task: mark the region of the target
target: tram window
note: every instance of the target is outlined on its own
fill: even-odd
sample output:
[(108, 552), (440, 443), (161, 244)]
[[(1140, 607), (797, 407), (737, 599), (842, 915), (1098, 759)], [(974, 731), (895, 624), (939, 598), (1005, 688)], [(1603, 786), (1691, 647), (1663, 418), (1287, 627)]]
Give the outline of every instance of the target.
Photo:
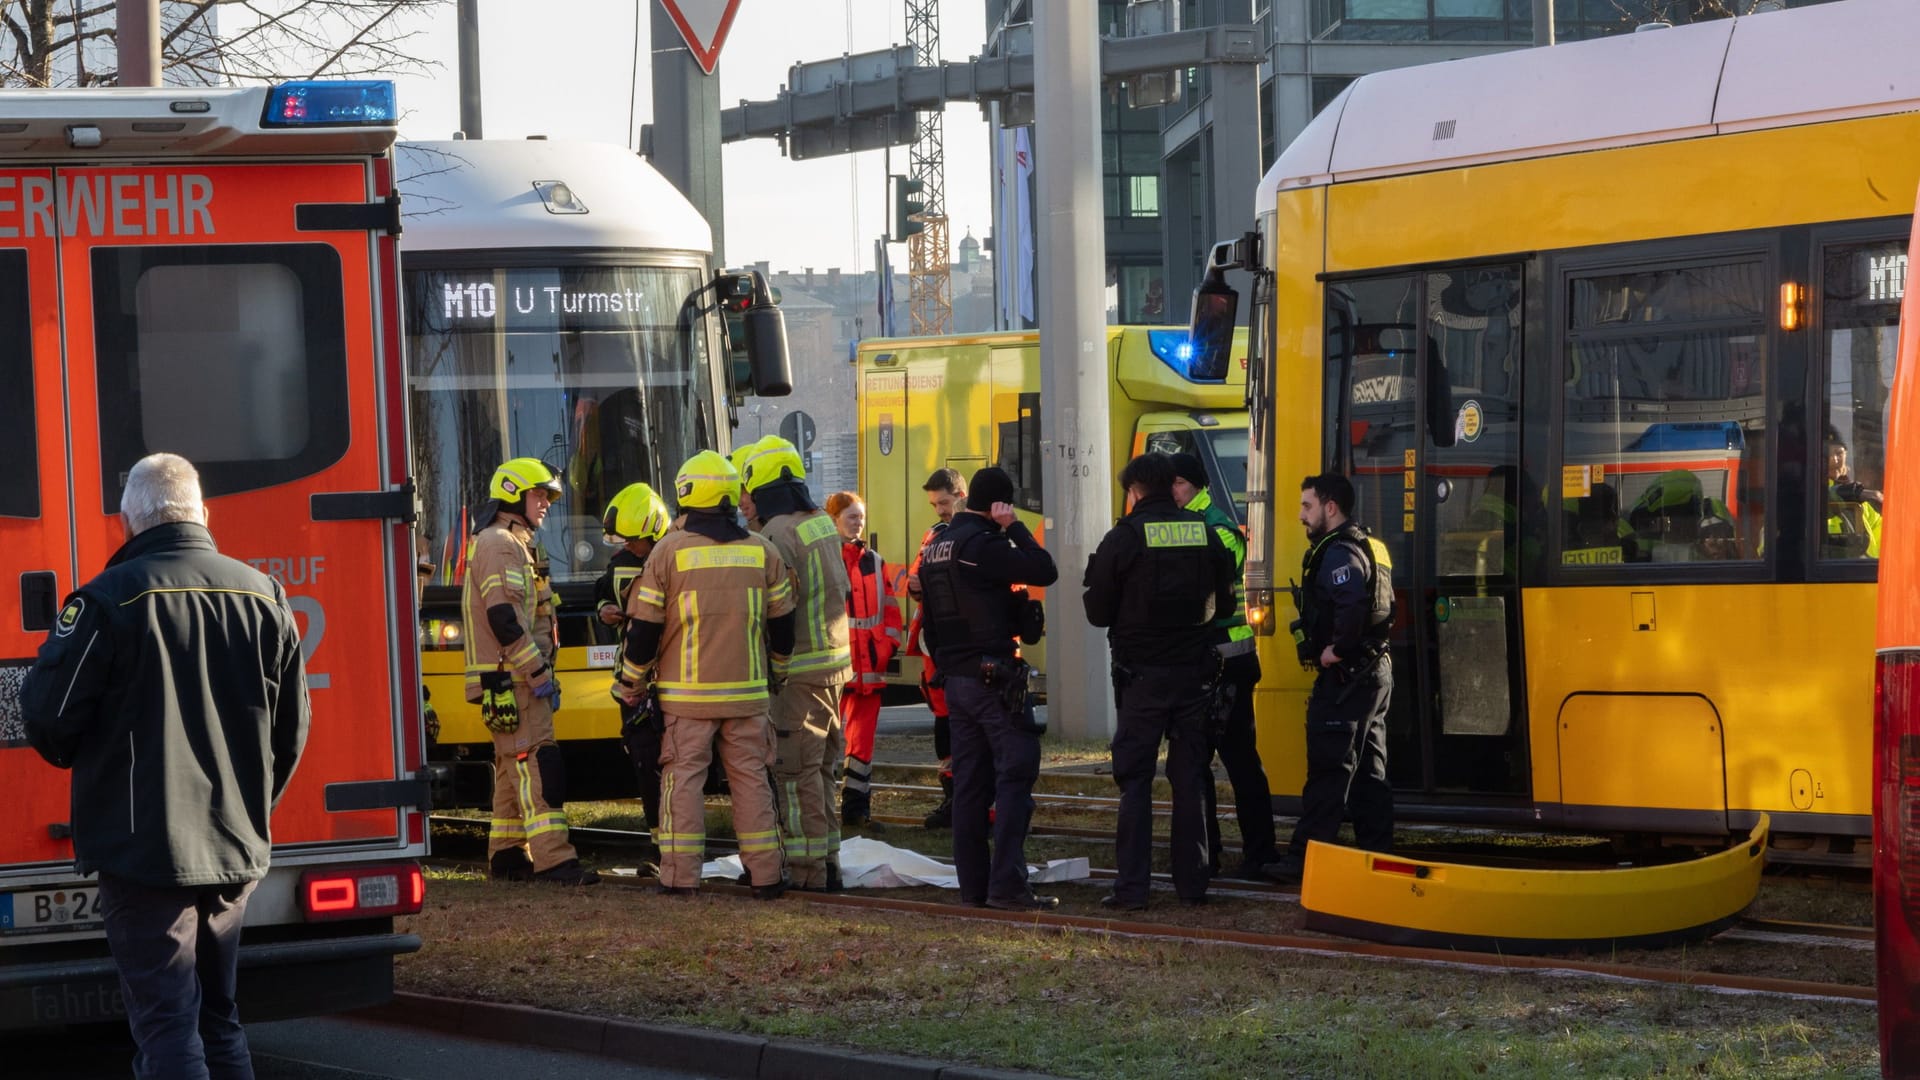
[(1411, 275), (1340, 282), (1327, 286), (1327, 326), (1341, 329), (1328, 335), (1326, 360), (1328, 468), (1339, 468), (1343, 450), (1351, 456), (1350, 478), (1356, 490), (1355, 517), (1374, 525), (1396, 565), (1413, 566), (1414, 514), (1404, 509), (1414, 476), (1408, 460), (1422, 431), (1417, 408), (1416, 366), (1418, 335), (1425, 320), (1419, 308), (1419, 281)]
[(404, 276), (415, 467), (423, 504), (422, 542), (442, 569), (435, 585), (460, 585), (459, 549), (470, 529), (470, 514), (485, 502), (488, 478), (501, 459), (538, 456), (562, 479), (563, 491), (539, 533), (556, 584), (585, 585), (595, 580), (612, 550), (602, 543), (601, 511), (628, 484), (645, 481), (670, 498), (671, 478), (681, 462), (712, 443), (714, 405), (707, 334), (686, 303), (704, 284), (697, 268), (575, 266), (407, 271)]
[(1426, 273), (1426, 332), (1428, 349), (1445, 369), (1445, 381), (1431, 376), (1426, 394), (1451, 393), (1443, 408), (1428, 409), (1452, 428), (1453, 445), (1430, 452), (1428, 474), (1448, 481), (1448, 496), (1435, 500), (1430, 512), (1437, 545), (1437, 572), (1444, 576), (1513, 577), (1523, 563), (1531, 567), (1543, 550), (1544, 514), (1538, 485), (1518, 471), (1521, 272), (1517, 266), (1469, 266)]
[(1821, 537), (1817, 549), (1822, 560), (1869, 560), (1878, 558), (1889, 400), (1895, 368), (1899, 311), (1904, 294), (1908, 261), (1905, 241), (1892, 240), (1832, 247), (1825, 249), (1821, 314), (1821, 359), (1824, 375), (1824, 419), (1820, 463), (1825, 483), (1812, 486), (1820, 505), (1814, 518)]
[(9, 462), (9, 482), (0, 488), (0, 517), (37, 518), (40, 514), (34, 359), (31, 347), (30, 318), (26, 252), (0, 250), (0, 384), (8, 389), (0, 398), (0, 461)]
[(1569, 290), (1560, 501), (1563, 523), (1560, 563), (1573, 568), (1629, 563), (1682, 563), (1758, 559), (1762, 554), (1766, 417), (1766, 276), (1759, 260), (1598, 274), (1573, 278)]
[(101, 423), (103, 512), (117, 513), (124, 473), (142, 456), (163, 449), (194, 461), (208, 497), (258, 489), (310, 475), (340, 459), (349, 442), (344, 312), (339, 255), (329, 245), (303, 244), (97, 249), (93, 254), (95, 349)]

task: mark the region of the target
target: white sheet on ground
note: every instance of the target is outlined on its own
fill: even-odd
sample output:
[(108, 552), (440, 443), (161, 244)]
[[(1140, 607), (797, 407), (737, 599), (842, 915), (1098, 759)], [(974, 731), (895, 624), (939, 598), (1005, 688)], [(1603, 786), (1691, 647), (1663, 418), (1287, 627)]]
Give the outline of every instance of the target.
[[(843, 882), (846, 888), (887, 888), (921, 886), (956, 889), (958, 882), (952, 865), (919, 853), (863, 837), (843, 840), (840, 855)], [(1090, 862), (1084, 857), (1049, 860), (1043, 867), (1029, 866), (1030, 881), (1034, 883), (1053, 883), (1084, 880), (1090, 877)], [(737, 878), (744, 872), (739, 856), (729, 856), (704, 864), (702, 878)]]

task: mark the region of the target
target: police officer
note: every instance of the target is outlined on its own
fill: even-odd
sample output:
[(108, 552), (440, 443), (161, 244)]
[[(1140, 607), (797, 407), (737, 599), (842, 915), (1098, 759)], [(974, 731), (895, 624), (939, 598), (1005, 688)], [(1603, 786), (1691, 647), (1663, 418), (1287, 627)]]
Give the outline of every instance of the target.
[[(628, 619), (626, 609), (633, 584), (637, 581), (656, 542), (666, 533), (671, 517), (665, 503), (647, 483), (634, 483), (621, 490), (608, 505), (602, 517), (605, 536), (622, 546), (610, 558), (594, 589), (599, 620), (617, 631), (624, 631)], [(649, 699), (633, 709), (622, 704), (622, 739), (636, 770), (648, 830), (658, 830), (660, 818), (660, 756), (664, 717), (655, 700)]]
[(701, 451), (680, 467), (674, 490), (685, 524), (657, 542), (630, 594), (616, 694), (629, 706), (638, 706), (651, 688), (665, 714), (661, 822), (658, 832), (661, 890), (667, 894), (691, 895), (699, 883), (705, 847), (704, 783), (719, 735), (719, 755), (728, 777), (740, 854), (757, 898), (773, 899), (785, 891), (770, 772), (775, 758), (767, 715), (771, 670), (787, 664), (793, 647), (794, 597), (788, 569), (773, 545), (743, 529), (735, 518), (741, 480), (730, 462), (715, 451)]
[(553, 715), (560, 705), (560, 686), (552, 670), (554, 601), (544, 557), (538, 554), (533, 535), (561, 490), (555, 475), (537, 458), (514, 458), (494, 472), (470, 547), (461, 605), (466, 628), (466, 699), (479, 705), (495, 749), (495, 786), (489, 842), (490, 873), (493, 878), (587, 885), (598, 883), (598, 874), (583, 870), (570, 842), (564, 813), (565, 768), (554, 732)]
[(925, 551), (938, 535), (948, 527), (958, 509), (965, 505), (967, 494), (964, 478), (952, 467), (944, 467), (933, 471), (923, 485), (929, 505), (938, 518), (923, 535), (905, 580), (906, 588), (916, 605), (907, 633), (906, 655), (922, 657), (921, 692), (933, 715), (933, 734), (935, 754), (940, 760), (939, 781), (943, 791), (942, 801), (922, 822), (929, 829), (951, 828), (953, 801), (953, 771), (950, 716), (941, 680), (924, 644), (924, 611), (919, 574)]
[(1152, 788), (1162, 737), (1169, 741), (1166, 771), (1173, 795), (1171, 866), (1177, 896), (1188, 905), (1204, 904), (1211, 871), (1207, 839), (1211, 813), (1206, 793), (1212, 784), (1211, 705), (1221, 660), (1213, 648), (1213, 618), (1234, 606), (1233, 558), (1201, 514), (1178, 506), (1172, 494), (1176, 466), (1168, 455), (1152, 453), (1135, 457), (1119, 475), (1133, 508), (1106, 534), (1088, 562), (1083, 600), (1090, 625), (1108, 628), (1118, 719), (1111, 748), (1114, 779), (1121, 792), (1116, 831), (1117, 878), (1102, 906), (1124, 910), (1145, 910), (1150, 888), (1152, 833)]
[[(1014, 482), (1003, 470), (989, 466), (973, 474), (964, 508), (924, 552), (919, 575), (924, 607), (924, 630), (931, 655), (944, 679), (952, 729), (954, 783), (953, 832), (954, 860), (963, 903), (1017, 911), (1057, 908), (1057, 898), (1036, 896), (1028, 885), (1024, 843), (1033, 808), (1031, 792), (1039, 771), (1039, 742), (1026, 691), (1028, 673), (1016, 646), (1026, 599), (1014, 585), (1047, 586), (1059, 577), (1053, 560), (1014, 514)], [(991, 849), (988, 840), (988, 805), (993, 808)]]
[[(1257, 750), (1252, 693), (1262, 674), (1251, 627), (1245, 622), (1243, 573), (1246, 550), (1244, 533), (1221, 504), (1212, 501), (1207, 473), (1198, 456), (1183, 452), (1172, 455), (1175, 474), (1172, 493), (1177, 504), (1203, 515), (1207, 524), (1232, 556), (1235, 605), (1231, 611), (1218, 612), (1211, 626), (1214, 649), (1222, 659), (1221, 679), (1213, 703), (1215, 750), (1226, 769), (1233, 790), (1242, 841), (1242, 859), (1235, 875), (1244, 878), (1257, 878), (1260, 868), (1278, 860), (1269, 783)], [(1207, 784), (1209, 849), (1217, 873), (1221, 848), (1214, 785)]]
[(792, 886), (809, 892), (840, 888), (838, 857), (841, 835), (833, 800), (846, 743), (838, 706), (842, 689), (852, 674), (847, 606), (850, 587), (834, 519), (814, 504), (806, 487), (803, 460), (797, 448), (781, 437), (768, 437), (755, 444), (745, 459), (741, 505), (749, 525), (773, 545), (791, 571), (797, 616), (792, 654), (772, 669), (778, 688), (770, 706), (776, 738), (775, 772), (781, 832)]
[(1385, 719), (1393, 685), (1388, 640), (1393, 614), (1391, 563), (1386, 546), (1349, 518), (1355, 491), (1345, 476), (1329, 474), (1306, 478), (1302, 485), (1300, 519), (1309, 541), (1300, 593), (1300, 624), (1295, 637), (1301, 661), (1318, 671), (1306, 707), (1307, 774), (1302, 797), (1303, 809), (1285, 857), (1266, 869), (1267, 876), (1279, 881), (1300, 880), (1308, 841), (1334, 842), (1342, 817), (1351, 812), (1359, 847), (1373, 851), (1391, 850), (1393, 827), (1392, 792), (1387, 780)]

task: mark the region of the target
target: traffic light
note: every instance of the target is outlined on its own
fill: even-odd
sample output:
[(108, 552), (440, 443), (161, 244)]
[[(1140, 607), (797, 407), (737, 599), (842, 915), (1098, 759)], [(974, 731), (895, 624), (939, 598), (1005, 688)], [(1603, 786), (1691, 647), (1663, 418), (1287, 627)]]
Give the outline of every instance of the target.
[(923, 212), (925, 208), (924, 200), (910, 197), (920, 193), (924, 186), (923, 181), (894, 174), (891, 178), (894, 186), (893, 199), (895, 226), (893, 238), (897, 243), (925, 230), (924, 222), (911, 220), (914, 216)]

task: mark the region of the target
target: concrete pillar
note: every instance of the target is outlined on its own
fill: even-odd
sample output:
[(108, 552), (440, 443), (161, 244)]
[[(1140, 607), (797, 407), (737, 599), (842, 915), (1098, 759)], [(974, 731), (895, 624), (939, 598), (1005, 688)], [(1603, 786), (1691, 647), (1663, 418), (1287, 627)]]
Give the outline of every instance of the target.
[(1117, 463), (1109, 461), (1109, 376), (1104, 313), (1105, 255), (1101, 177), (1100, 56), (1097, 0), (1051, 0), (1036, 7), (1034, 26), (1039, 263), (1044, 486), (1047, 515), (1045, 542), (1060, 568), (1060, 583), (1048, 591), (1047, 695), (1051, 728), (1070, 739), (1110, 738), (1114, 728), (1108, 651), (1103, 632), (1087, 625), (1079, 586), (1089, 556), (1112, 523), (1111, 487)]

